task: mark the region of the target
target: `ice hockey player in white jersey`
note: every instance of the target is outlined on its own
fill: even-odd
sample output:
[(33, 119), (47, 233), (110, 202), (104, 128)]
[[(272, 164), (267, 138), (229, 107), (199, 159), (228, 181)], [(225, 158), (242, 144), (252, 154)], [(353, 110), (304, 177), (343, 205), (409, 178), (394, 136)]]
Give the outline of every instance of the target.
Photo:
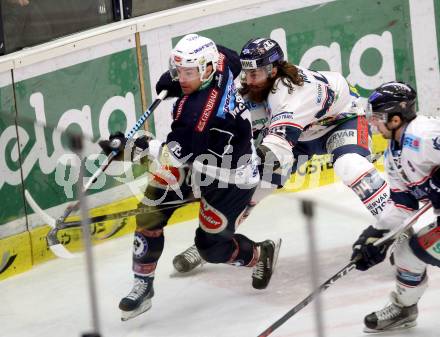
[[(282, 186), (292, 173), (314, 155), (331, 154), (335, 172), (345, 185), (352, 189), (375, 217), (380, 214), (389, 196), (389, 188), (368, 158), (370, 154), (370, 132), (364, 109), (360, 103), (356, 89), (351, 86), (340, 73), (326, 71), (318, 72), (302, 68), (285, 61), (283, 51), (276, 41), (266, 38), (256, 38), (247, 42), (241, 50), (240, 59), (242, 67), (242, 84), (241, 93), (247, 100), (252, 116), (253, 136), (256, 141), (257, 151), (260, 158), (265, 158), (261, 172), (263, 189), (257, 189), (252, 206), (278, 186)], [(176, 256), (174, 263), (175, 268), (182, 272), (190, 270), (201, 262), (192, 248)]]
[[(440, 215), (440, 121), (417, 115), (415, 111), (416, 93), (409, 85), (401, 82), (388, 82), (376, 89), (369, 98), (373, 113), (373, 120), (384, 137), (390, 140), (385, 156), (385, 167), (391, 191), (390, 198), (377, 222), (364, 230), (353, 246), (353, 258), (360, 256), (361, 260), (357, 262), (357, 269), (366, 270), (385, 259), (389, 245), (375, 247), (372, 243), (400, 224), (419, 208), (419, 201), (426, 200), (432, 203), (435, 215)], [(431, 224), (427, 225), (416, 233), (412, 230), (401, 235), (396, 241), (393, 252), (393, 258), (396, 269), (396, 290), (391, 293), (391, 303), (384, 308), (367, 315), (364, 320), (366, 332), (378, 332), (415, 326), (418, 313), (417, 304), (427, 287), (427, 265), (440, 266), (440, 233), (439, 218), (436, 217)]]

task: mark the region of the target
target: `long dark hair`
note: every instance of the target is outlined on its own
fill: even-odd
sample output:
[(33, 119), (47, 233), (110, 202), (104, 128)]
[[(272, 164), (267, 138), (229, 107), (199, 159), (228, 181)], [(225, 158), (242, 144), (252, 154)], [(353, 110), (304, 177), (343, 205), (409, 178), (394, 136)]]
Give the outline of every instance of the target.
[[(281, 78), (281, 80), (288, 88), (290, 94), (294, 89), (294, 85), (303, 86), (304, 80), (296, 66), (286, 61), (281, 61), (277, 66), (278, 70), (273, 83), (274, 83), (276, 79)], [(274, 88), (272, 88), (273, 93)]]

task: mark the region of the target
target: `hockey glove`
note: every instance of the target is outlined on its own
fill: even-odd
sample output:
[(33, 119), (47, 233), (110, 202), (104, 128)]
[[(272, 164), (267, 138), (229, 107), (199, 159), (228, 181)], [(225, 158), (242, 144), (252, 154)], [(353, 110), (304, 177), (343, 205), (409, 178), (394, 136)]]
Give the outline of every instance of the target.
[[(100, 140), (99, 144), (105, 154), (108, 155), (114, 151), (118, 151), (118, 153), (114, 160), (124, 160), (124, 151), (126, 144), (126, 139), (123, 133), (119, 131), (110, 135), (109, 140)], [(149, 145), (150, 137), (143, 136), (134, 140), (134, 146), (131, 147), (130, 152), (130, 157), (129, 157), (131, 161), (144, 150), (148, 149)]]
[(170, 74), (167, 70), (167, 72), (163, 73), (158, 81), (156, 85), (156, 92), (158, 95), (161, 91), (166, 90), (168, 91), (167, 96), (167, 98), (174, 97), (178, 97), (182, 96), (182, 90), (179, 81), (173, 80)]
[(280, 163), (278, 159), (274, 153), (272, 152), (270, 148), (262, 144), (256, 149), (257, 154), (260, 159), (260, 164), (259, 162), (258, 168), (260, 175), (261, 179), (263, 177), (272, 177), (273, 173), (278, 169), (280, 168)]
[(116, 151), (118, 152), (118, 155), (113, 159), (116, 160), (122, 160), (123, 158), (123, 152), (125, 147), (126, 141), (125, 135), (121, 132), (119, 131), (115, 133), (110, 135), (109, 140), (103, 140), (99, 141), (99, 145), (102, 149), (104, 153), (108, 156), (111, 152)]
[(434, 209), (434, 213), (436, 214), (440, 214), (440, 168), (434, 172), (429, 180), (426, 190), (428, 197), (431, 202)]
[(370, 225), (370, 226), (365, 229), (353, 245), (353, 250), (351, 258), (351, 261), (355, 261), (356, 265), (356, 269), (363, 271), (367, 270), (373, 266), (381, 262), (385, 259), (388, 248), (392, 244), (393, 240), (391, 240), (379, 246), (374, 246), (373, 243), (384, 236), (384, 235), (390, 231), (386, 230), (381, 230), (377, 229)]

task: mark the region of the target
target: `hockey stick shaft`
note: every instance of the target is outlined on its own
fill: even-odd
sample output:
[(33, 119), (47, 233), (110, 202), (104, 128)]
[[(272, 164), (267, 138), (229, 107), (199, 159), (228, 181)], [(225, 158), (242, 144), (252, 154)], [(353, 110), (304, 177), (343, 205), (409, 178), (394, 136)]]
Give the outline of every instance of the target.
[(324, 291), (339, 279), (346, 275), (356, 267), (354, 261), (350, 261), (350, 263), (348, 264), (325, 282), (316, 290), (308, 296), (298, 304), (290, 310), (268, 328), (258, 335), (258, 337), (266, 337), (270, 335), (274, 331), (278, 328), (294, 315), (308, 305), (319, 293)]
[(417, 220), (427, 211), (433, 206), (430, 202), (427, 202), (411, 217), (404, 221), (403, 225), (390, 232), (386, 235), (373, 243), (375, 244), (373, 245), (377, 246), (381, 245), (386, 242), (396, 237), (407, 230), (414, 225)]
[[(358, 257), (351, 261), (343, 268), (325, 282), (317, 289), (302, 301), (294, 307), (259, 335), (256, 337), (267, 337), (274, 331), (287, 321), (290, 318), (306, 306), (315, 298), (317, 294), (324, 291), (338, 280), (346, 275), (356, 267), (356, 260), (361, 257)], [(381, 239), (376, 241), (374, 245), (378, 246), (392, 240), (408, 229), (417, 222), (417, 221), (425, 212), (431, 208), (431, 203), (428, 202), (412, 216), (405, 221), (404, 224)]]
[[(130, 131), (127, 134), (125, 138), (126, 140), (130, 140), (135, 134), (141, 128), (145, 122), (167, 95), (167, 90), (162, 90), (156, 99), (137, 121)], [(118, 153), (118, 151), (112, 151), (108, 156), (96, 172), (92, 176), (85, 185), (82, 192), (86, 192), (97, 179), (108, 167)], [(73, 210), (77, 209), (79, 205), (79, 200), (73, 204), (68, 206), (61, 217), (57, 220), (57, 224), (63, 222), (70, 214)]]
[[(170, 209), (175, 209), (181, 207), (185, 205), (189, 202), (193, 202), (197, 199), (190, 199), (176, 203), (164, 203), (161, 205), (169, 205), (164, 207), (158, 208), (153, 210), (142, 207), (125, 211), (109, 214), (100, 215), (92, 217), (88, 220), (90, 224), (101, 222), (113, 220), (117, 220), (137, 215), (151, 213), (155, 213)], [(70, 228), (80, 227), (82, 223), (80, 219), (77, 221), (70, 221), (57, 224), (57, 230), (60, 230)]]

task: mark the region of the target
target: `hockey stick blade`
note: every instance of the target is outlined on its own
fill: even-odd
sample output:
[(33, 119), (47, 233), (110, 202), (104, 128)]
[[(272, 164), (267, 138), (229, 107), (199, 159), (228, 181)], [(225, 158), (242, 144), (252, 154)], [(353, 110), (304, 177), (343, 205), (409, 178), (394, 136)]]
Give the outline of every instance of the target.
[(25, 191), (25, 197), (28, 203), (31, 207), (34, 212), (39, 215), (41, 219), (45, 221), (51, 228), (55, 228), (56, 226), (56, 220), (48, 214), (41, 209), (35, 201), (27, 189)]
[(47, 213), (40, 208), (31, 195), (28, 190), (25, 190), (25, 197), (28, 203), (31, 207), (34, 212), (40, 216), (40, 218), (44, 220), (51, 228), (47, 236), (47, 242), (48, 246), (53, 253), (57, 256), (63, 258), (72, 258), (75, 256), (69, 251), (61, 244), (57, 238), (57, 234), (58, 230), (56, 227), (56, 220)]
[[(52, 228), (48, 235), (46, 240), (49, 247), (55, 255), (64, 258), (68, 257), (69, 258), (75, 256), (67, 250), (58, 240), (57, 235), (58, 230), (62, 229), (61, 226), (72, 211), (76, 209), (79, 205), (78, 201), (66, 208), (63, 215), (56, 220), (43, 211), (37, 204), (28, 191), (25, 189), (25, 197), (32, 209)], [(134, 135), (141, 127), (158, 106), (167, 96), (167, 90), (163, 90), (138, 120), (126, 136), (126, 140), (131, 139)], [(88, 190), (93, 183), (97, 180), (98, 176), (104, 172), (110, 164), (117, 153), (115, 152), (110, 153), (104, 162), (93, 175), (86, 184), (83, 189), (84, 192)]]
[(81, 254), (72, 254), (69, 250), (65, 248), (65, 246), (60, 243), (59, 244), (51, 245), (49, 245), (49, 247), (53, 254), (60, 258), (71, 259), (76, 257)]

